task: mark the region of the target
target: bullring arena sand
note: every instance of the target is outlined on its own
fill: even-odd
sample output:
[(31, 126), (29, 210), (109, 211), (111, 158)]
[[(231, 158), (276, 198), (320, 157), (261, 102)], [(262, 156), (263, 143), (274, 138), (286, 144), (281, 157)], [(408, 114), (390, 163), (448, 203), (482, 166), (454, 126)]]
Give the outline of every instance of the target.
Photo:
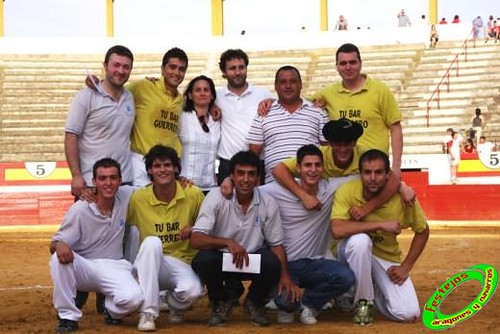
[[(48, 262), (49, 257), (48, 243), (57, 226), (45, 227), (0, 227), (0, 333), (54, 333), (56, 322), (56, 313), (52, 306), (52, 285), (49, 273)], [(476, 222), (468, 222), (462, 225), (441, 225), (431, 224), (431, 236), (424, 252), (411, 273), (418, 295), (421, 307), (441, 284), (449, 277), (475, 264), (486, 263), (500, 269), (500, 231), (497, 224), (493, 223), (487, 225)], [(330, 310), (318, 315), (318, 324), (310, 326), (302, 325), (297, 319), (293, 325), (280, 325), (276, 323), (276, 311), (269, 311), (272, 325), (266, 328), (258, 328), (251, 325), (241, 307), (236, 308), (225, 327), (210, 328), (205, 324), (209, 314), (206, 296), (195, 304), (192, 310), (187, 312), (185, 323), (178, 325), (170, 325), (164, 312), (156, 322), (158, 333), (174, 333), (318, 333), (428, 333), (433, 332), (422, 324), (422, 320), (409, 324), (402, 324), (389, 321), (377, 314), (372, 325), (368, 327), (354, 327), (351, 322), (352, 315)], [(477, 314), (452, 328), (444, 331), (447, 333), (500, 333), (500, 294), (496, 294)], [(78, 333), (135, 333), (139, 314), (135, 313), (126, 318), (123, 325), (115, 327), (106, 326), (94, 309), (94, 294), (92, 294), (85, 308)], [(445, 314), (455, 313), (467, 306), (478, 294), (481, 289), (480, 283), (476, 281), (468, 281), (450, 293), (441, 304), (441, 311)], [(403, 251), (408, 249), (412, 234), (406, 231), (399, 237)]]

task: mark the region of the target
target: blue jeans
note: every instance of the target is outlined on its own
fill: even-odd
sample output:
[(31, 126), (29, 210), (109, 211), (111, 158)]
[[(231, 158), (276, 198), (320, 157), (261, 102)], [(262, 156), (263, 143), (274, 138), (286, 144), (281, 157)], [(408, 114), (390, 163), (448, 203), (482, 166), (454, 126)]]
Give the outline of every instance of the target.
[[(302, 298), (302, 304), (320, 310), (331, 299), (347, 291), (355, 282), (355, 275), (349, 267), (335, 260), (323, 259), (325, 258), (313, 259), (304, 258), (288, 262), (288, 267), (291, 278), (298, 286), (305, 289)], [(273, 290), (271, 296), (280, 310), (292, 312), (299, 308), (299, 302), (292, 302), (286, 298), (286, 293), (282, 292), (279, 296), (277, 285)]]

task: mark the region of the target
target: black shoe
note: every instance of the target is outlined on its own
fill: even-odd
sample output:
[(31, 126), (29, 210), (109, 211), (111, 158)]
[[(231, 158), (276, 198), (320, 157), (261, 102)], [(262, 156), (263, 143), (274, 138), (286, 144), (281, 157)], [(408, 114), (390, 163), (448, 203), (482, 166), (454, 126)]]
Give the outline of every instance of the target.
[(109, 313), (105, 307), (102, 314), (103, 314), (104, 322), (108, 325), (113, 326), (120, 325), (124, 322), (120, 319), (114, 319)]
[(77, 293), (75, 299), (75, 304), (78, 309), (82, 309), (86, 302), (88, 298), (89, 293), (85, 291), (77, 291)]
[(227, 301), (215, 301), (210, 303), (210, 307), (212, 308), (212, 312), (208, 321), (208, 326), (220, 326), (224, 325), (227, 319), (232, 312), (232, 306), (231, 302)]
[(264, 305), (258, 304), (250, 300), (247, 295), (244, 301), (243, 306), (246, 313), (250, 316), (252, 324), (256, 326), (263, 327), (270, 325)]
[(105, 307), (105, 295), (101, 293), (96, 293), (96, 311), (100, 314), (104, 315)]
[(79, 326), (77, 321), (74, 321), (66, 319), (59, 319), (56, 327), (55, 330), (58, 333), (65, 333), (72, 332), (78, 330)]

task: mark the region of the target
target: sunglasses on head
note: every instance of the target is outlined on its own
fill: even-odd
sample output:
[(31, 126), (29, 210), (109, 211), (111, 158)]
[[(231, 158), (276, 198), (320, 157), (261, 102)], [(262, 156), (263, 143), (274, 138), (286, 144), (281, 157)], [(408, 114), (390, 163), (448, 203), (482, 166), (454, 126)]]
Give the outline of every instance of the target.
[(208, 133), (210, 131), (208, 125), (206, 124), (204, 116), (200, 116), (199, 118), (198, 116), (198, 119), (204, 132)]

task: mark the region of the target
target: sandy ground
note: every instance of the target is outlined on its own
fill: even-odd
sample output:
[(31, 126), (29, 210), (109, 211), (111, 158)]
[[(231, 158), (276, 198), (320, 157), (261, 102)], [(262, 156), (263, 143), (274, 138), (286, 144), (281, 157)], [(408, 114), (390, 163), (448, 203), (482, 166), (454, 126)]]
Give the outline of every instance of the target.
[[(55, 227), (25, 229), (17, 228), (0, 228), (0, 277), (0, 298), (2, 305), (0, 312), (0, 333), (53, 333), (56, 322), (56, 313), (52, 306), (52, 286), (48, 266), (48, 244)], [(500, 258), (497, 251), (500, 234), (498, 227), (433, 227), (431, 229), (431, 237), (424, 253), (411, 273), (422, 307), (438, 286), (442, 284), (447, 278), (464, 269), (475, 264), (486, 263), (500, 269)], [(432, 332), (420, 321), (410, 324), (402, 324), (389, 321), (377, 314), (373, 324), (369, 327), (354, 327), (350, 320), (353, 315), (331, 310), (319, 315), (317, 325), (306, 326), (297, 321), (291, 325), (280, 325), (275, 322), (276, 316), (274, 311), (269, 312), (273, 323), (269, 328), (259, 328), (252, 326), (240, 307), (236, 308), (226, 327), (210, 328), (205, 325), (209, 314), (206, 297), (196, 303), (191, 311), (186, 313), (186, 323), (179, 325), (169, 325), (165, 313), (157, 321), (157, 332), (194, 333), (347, 333), (425, 333)], [(448, 330), (449, 333), (491, 333), (500, 331), (500, 318), (498, 314), (500, 307), (500, 296), (494, 295), (488, 304), (473, 317)], [(123, 325), (115, 327), (106, 326), (93, 307), (94, 299), (93, 293), (84, 310), (84, 316), (80, 323), (80, 333), (136, 333), (138, 314), (133, 314), (126, 318)], [(470, 303), (480, 291), (480, 284), (471, 280), (452, 292), (441, 305), (441, 312), (448, 314), (456, 312)], [(400, 238), (402, 250), (407, 250), (412, 235), (405, 232)]]

